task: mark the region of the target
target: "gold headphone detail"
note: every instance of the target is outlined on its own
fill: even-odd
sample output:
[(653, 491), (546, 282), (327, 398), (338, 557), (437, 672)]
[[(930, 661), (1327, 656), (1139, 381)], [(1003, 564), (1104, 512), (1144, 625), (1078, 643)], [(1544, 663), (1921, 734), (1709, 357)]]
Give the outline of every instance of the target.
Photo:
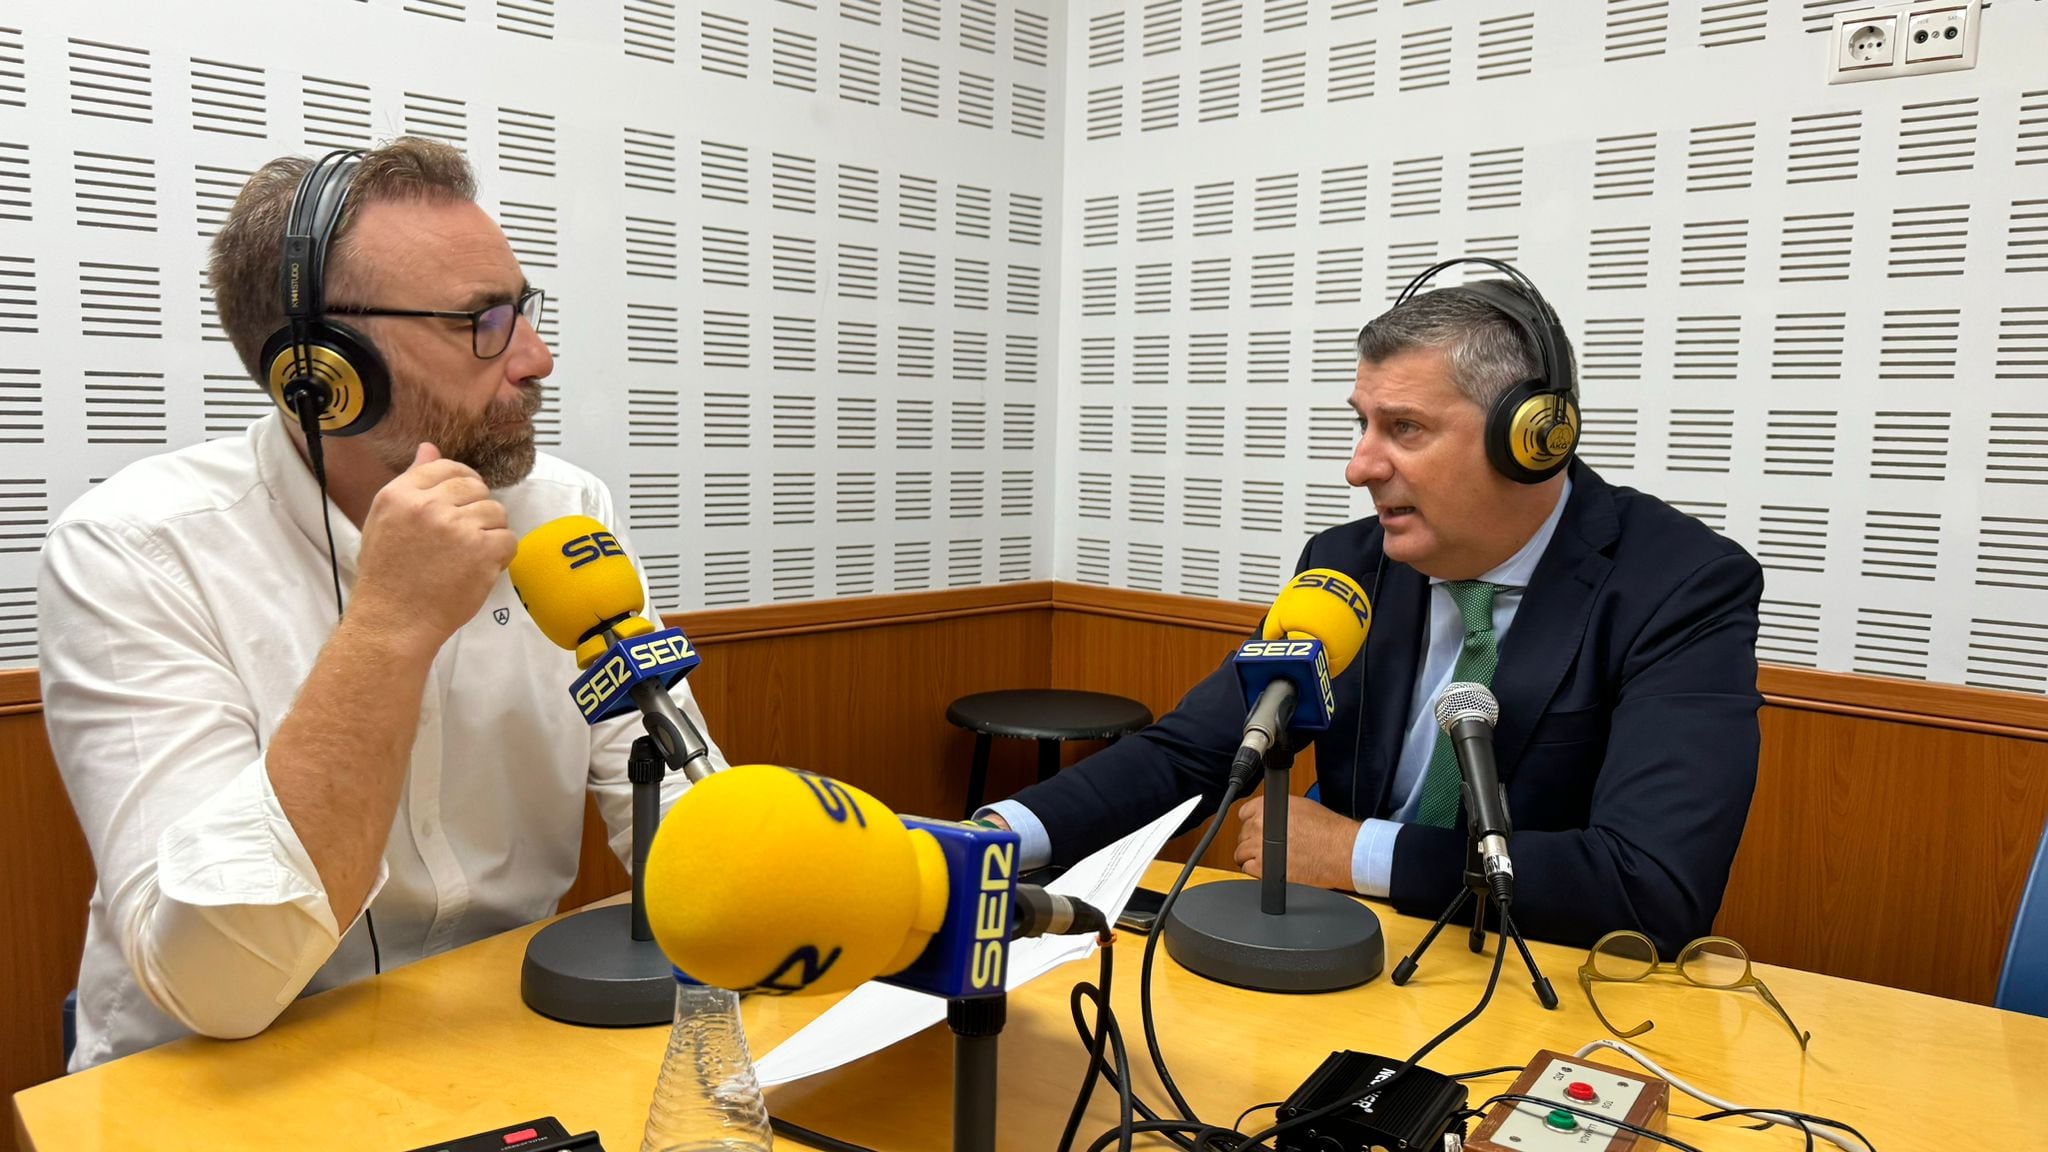
[[(351, 425), (364, 413), (365, 389), (354, 365), (340, 352), (323, 344), (314, 344), (304, 350), (307, 354), (305, 375), (323, 385), (327, 402), (319, 417), (319, 423), (324, 433), (332, 434)], [(268, 387), (274, 401), (288, 413), (291, 409), (284, 396), (285, 387), (294, 379), (300, 349), (286, 341), (286, 347), (271, 358), (268, 375)]]
[(1533, 472), (1551, 469), (1573, 452), (1578, 441), (1580, 420), (1576, 405), (1560, 393), (1547, 392), (1528, 397), (1518, 407), (1510, 421), (1509, 438), (1510, 451), (1518, 464)]

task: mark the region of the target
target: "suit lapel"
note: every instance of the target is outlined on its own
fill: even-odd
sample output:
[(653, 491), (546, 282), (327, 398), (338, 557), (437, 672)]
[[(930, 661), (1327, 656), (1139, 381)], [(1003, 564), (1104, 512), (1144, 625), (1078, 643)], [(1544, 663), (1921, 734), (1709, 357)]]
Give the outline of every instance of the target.
[(1510, 778), (1537, 720), (1546, 709), (1581, 646), (1596, 594), (1613, 567), (1608, 552), (1619, 532), (1611, 488), (1589, 469), (1575, 461), (1572, 472), (1573, 493), (1551, 543), (1539, 561), (1500, 651), (1500, 660), (1492, 685), (1501, 710), (1495, 734), (1496, 754), (1503, 778)]
[(1381, 811), (1394, 774), (1420, 664), (1428, 607), (1428, 580), (1407, 565), (1389, 562), (1380, 580), (1364, 661), (1365, 668), (1361, 712), (1365, 728), (1358, 748), (1355, 817), (1374, 816)]

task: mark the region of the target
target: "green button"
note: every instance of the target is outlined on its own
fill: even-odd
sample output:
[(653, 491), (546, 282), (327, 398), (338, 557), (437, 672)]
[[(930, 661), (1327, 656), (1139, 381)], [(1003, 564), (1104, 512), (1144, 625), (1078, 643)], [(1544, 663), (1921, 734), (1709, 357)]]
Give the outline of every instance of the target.
[(1546, 1123), (1551, 1127), (1560, 1131), (1571, 1131), (1576, 1129), (1578, 1125), (1577, 1117), (1571, 1112), (1561, 1109), (1551, 1111), (1546, 1118)]

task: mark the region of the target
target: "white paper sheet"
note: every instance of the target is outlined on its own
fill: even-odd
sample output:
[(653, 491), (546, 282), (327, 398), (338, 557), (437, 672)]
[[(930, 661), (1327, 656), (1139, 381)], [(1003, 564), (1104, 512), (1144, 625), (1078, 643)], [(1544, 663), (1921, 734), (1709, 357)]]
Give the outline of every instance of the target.
[[(763, 1087), (799, 1080), (835, 1068), (899, 1042), (945, 1019), (944, 999), (872, 981), (860, 987), (755, 1062), (756, 1075)], [(1102, 910), (1113, 924), (1135, 889), (1145, 869), (1200, 798), (1192, 797), (1161, 818), (1077, 863), (1047, 886), (1049, 892), (1082, 900)], [(1092, 955), (1098, 945), (1092, 935), (1021, 939), (1012, 945), (1006, 984), (1012, 990), (1063, 964)]]

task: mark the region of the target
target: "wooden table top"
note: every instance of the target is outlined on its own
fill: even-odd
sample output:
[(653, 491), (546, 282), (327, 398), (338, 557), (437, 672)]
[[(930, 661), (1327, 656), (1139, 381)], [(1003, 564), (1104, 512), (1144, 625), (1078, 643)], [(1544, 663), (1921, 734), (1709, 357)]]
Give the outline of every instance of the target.
[[(609, 1152), (637, 1152), (667, 1027), (613, 1030), (566, 1026), (531, 1013), (518, 999), (519, 970), (531, 925), (295, 1004), (264, 1034), (244, 1041), (183, 1040), (26, 1090), (15, 1097), (16, 1132), (24, 1152), (298, 1149), (341, 1143), (373, 1152), (393, 1152), (554, 1114), (572, 1131), (598, 1129)], [(2048, 1020), (1818, 975), (1759, 965), (1773, 992), (1813, 1038), (1806, 1054), (1755, 992), (1700, 990), (1672, 977), (1600, 989), (1601, 1004), (1618, 1023), (1653, 1017), (1657, 1027), (1632, 1042), (1674, 1074), (1724, 1099), (1835, 1116), (1855, 1124), (1887, 1152), (1936, 1147), (1949, 1117), (1967, 1121), (1981, 1147), (2031, 1147), (2020, 1131), (2032, 1094), (2048, 1088)], [(1469, 953), (1457, 929), (1440, 938), (1405, 989), (1382, 976), (1362, 987), (1324, 995), (1267, 995), (1208, 982), (1160, 955), (1153, 989), (1161, 1043), (1177, 1082), (1204, 1120), (1227, 1123), (1250, 1105), (1286, 1097), (1330, 1051), (1346, 1047), (1401, 1058), (1475, 1004), (1492, 960)], [(822, 1076), (769, 1090), (770, 1110), (817, 1131), (879, 1149), (940, 1150), (950, 1147), (951, 1036), (942, 1024), (888, 1050)], [(1067, 1005), (1071, 986), (1098, 973), (1094, 959), (1061, 968), (1012, 995), (1001, 1047), (999, 1146), (1035, 1152), (1054, 1148), (1086, 1063)], [(1569, 1052), (1606, 1034), (1575, 978), (1584, 951), (1535, 943), (1536, 958), (1563, 1001), (1557, 1012), (1540, 1009), (1513, 954), (1488, 1012), (1437, 1050), (1424, 1064), (1445, 1073), (1527, 1061), (1540, 1047)], [(837, 998), (754, 998), (742, 1010), (757, 1056), (819, 1013)], [(1126, 935), (1118, 947), (1114, 1000), (1134, 1061), (1145, 1065), (1138, 998), (1142, 937)], [(1705, 1149), (1798, 1149), (1798, 1135), (1679, 1121), (1671, 1132)], [(1377, 906), (1389, 947), (1388, 968), (1418, 940), (1428, 924)], [(1082, 1142), (1114, 1124), (1114, 1097), (1097, 1086)], [(1147, 1064), (1136, 1081), (1155, 1105), (1166, 1098)], [(1508, 1085), (1507, 1075), (1472, 1082), (1475, 1101)], [(1154, 863), (1146, 883), (1164, 889), (1173, 870)], [(1674, 1094), (1674, 1113), (1706, 1111)], [(1229, 875), (1202, 869), (1194, 884)], [(1590, 1058), (1626, 1067), (1615, 1053)]]

